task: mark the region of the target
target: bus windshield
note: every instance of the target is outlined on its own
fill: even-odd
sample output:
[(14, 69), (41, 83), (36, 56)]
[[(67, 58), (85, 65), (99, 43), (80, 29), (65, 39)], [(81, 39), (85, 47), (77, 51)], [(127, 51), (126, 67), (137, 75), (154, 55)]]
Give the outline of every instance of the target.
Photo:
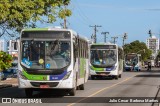
[(133, 66), (131, 65), (136, 65), (138, 62), (138, 56), (135, 54), (129, 54), (125, 56), (127, 57), (125, 59), (126, 65)]
[(91, 57), (90, 61), (91, 59), (91, 64), (96, 67), (100, 67), (105, 68), (106, 67), (110, 67), (114, 65), (115, 65), (115, 64), (117, 61), (117, 55), (116, 50), (111, 49), (113, 50), (104, 50), (106, 49), (100, 50), (101, 49), (97, 50), (92, 50), (91, 48)]
[(65, 67), (69, 65), (70, 64), (71, 56), (70, 45), (70, 41), (57, 40), (51, 41), (40, 41), (26, 40), (22, 40), (21, 45), (22, 43), (21, 58), (21, 64), (27, 68), (34, 69), (60, 69)]

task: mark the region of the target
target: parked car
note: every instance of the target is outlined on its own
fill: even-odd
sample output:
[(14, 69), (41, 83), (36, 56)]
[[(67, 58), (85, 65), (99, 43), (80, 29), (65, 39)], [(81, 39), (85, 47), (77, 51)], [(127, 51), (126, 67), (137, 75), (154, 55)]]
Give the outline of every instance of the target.
[(4, 77), (4, 73), (2, 72), (0, 72), (0, 80), (4, 80), (5, 78)]
[(3, 71), (4, 74), (4, 78), (16, 78), (17, 76), (17, 69), (10, 69)]

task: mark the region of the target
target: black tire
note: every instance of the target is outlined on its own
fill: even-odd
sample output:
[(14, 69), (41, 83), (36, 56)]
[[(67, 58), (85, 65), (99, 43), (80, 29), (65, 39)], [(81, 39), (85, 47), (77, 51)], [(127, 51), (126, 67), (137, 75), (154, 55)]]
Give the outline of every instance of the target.
[(118, 75), (114, 77), (117, 81), (119, 76), (119, 75)]
[(80, 84), (82, 85), (79, 85), (79, 89), (82, 90), (84, 90), (84, 84)]
[(26, 97), (32, 97), (33, 93), (33, 89), (29, 88), (27, 88), (26, 87), (25, 92)]
[(91, 75), (91, 80), (94, 80), (95, 78), (95, 76)]
[(69, 96), (75, 96), (76, 92), (76, 88), (73, 88), (71, 89), (69, 94), (71, 95)]
[(120, 73), (119, 78), (121, 78), (121, 74)]
[(71, 97), (72, 96), (75, 96), (76, 92), (77, 89), (78, 91), (79, 87), (78, 85), (77, 87), (77, 75), (79, 74), (76, 74), (76, 78), (75, 87), (71, 89), (69, 93)]

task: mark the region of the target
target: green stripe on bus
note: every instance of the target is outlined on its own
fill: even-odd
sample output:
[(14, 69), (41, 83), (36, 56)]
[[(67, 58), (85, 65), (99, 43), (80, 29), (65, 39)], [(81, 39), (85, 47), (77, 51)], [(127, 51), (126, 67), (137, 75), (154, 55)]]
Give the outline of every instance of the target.
[(26, 28), (28, 29), (24, 29), (23, 31), (48, 31), (48, 28)]
[(28, 80), (32, 80), (43, 81), (47, 80), (47, 75), (31, 75), (27, 73), (25, 73), (27, 72), (23, 70), (22, 72), (25, 77), (27, 77)]
[(85, 73), (86, 69), (86, 59), (82, 58), (80, 58), (80, 78), (84, 78)]
[(91, 69), (97, 72), (100, 71), (104, 71), (104, 68), (98, 68), (91, 66)]

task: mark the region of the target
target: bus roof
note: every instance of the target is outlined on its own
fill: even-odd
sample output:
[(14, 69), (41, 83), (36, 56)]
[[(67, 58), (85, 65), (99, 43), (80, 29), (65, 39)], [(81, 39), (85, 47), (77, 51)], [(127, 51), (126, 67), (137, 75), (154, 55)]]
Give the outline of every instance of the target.
[(116, 45), (118, 48), (123, 49), (121, 46), (117, 46), (119, 45), (112, 43), (109, 42), (105, 43), (94, 43), (90, 44), (90, 46), (93, 45)]
[(58, 28), (54, 27), (50, 27), (48, 28), (25, 28), (21, 31), (23, 32), (24, 31), (70, 31), (75, 35), (79, 37), (81, 39), (87, 40), (88, 42), (88, 38), (87, 38), (83, 36), (82, 35), (78, 36), (79, 34), (75, 31), (71, 29), (67, 29), (56, 27)]
[[(26, 28), (21, 31), (50, 31), (54, 30), (59, 31), (71, 31), (71, 29), (68, 29), (58, 28), (54, 27), (56, 28)], [(73, 31), (73, 30), (72, 29), (72, 31)]]

